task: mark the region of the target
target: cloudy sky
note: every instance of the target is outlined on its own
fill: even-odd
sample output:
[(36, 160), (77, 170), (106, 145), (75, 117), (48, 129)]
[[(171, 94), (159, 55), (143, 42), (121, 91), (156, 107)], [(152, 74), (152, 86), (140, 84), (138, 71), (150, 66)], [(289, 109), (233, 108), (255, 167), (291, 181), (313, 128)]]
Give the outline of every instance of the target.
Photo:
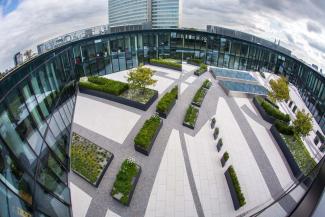
[[(281, 40), (282, 45), (292, 50), (295, 55), (309, 63), (314, 63), (325, 69), (325, 0), (183, 0), (183, 26), (205, 29), (207, 24), (217, 25), (248, 32), (272, 41), (276, 38)], [(12, 57), (14, 53), (30, 48), (36, 51), (36, 45), (47, 40), (63, 34), (87, 27), (99, 25), (107, 23), (107, 0), (0, 0), (0, 71), (4, 71), (7, 68), (13, 66), (13, 62)]]

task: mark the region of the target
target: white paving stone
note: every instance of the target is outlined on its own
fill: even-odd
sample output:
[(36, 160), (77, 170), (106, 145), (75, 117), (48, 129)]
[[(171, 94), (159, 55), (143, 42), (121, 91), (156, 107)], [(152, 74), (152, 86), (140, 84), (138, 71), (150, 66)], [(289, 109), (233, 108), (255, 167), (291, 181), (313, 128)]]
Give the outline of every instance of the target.
[(184, 83), (181, 83), (180, 86), (180, 95), (182, 95), (184, 91), (188, 88), (189, 85)]
[[(290, 176), (289, 172), (279, 152), (280, 149), (277, 149), (278, 144), (274, 141), (269, 133), (269, 129), (266, 128), (254, 120), (248, 115), (243, 110), (243, 114), (244, 114), (251, 127), (259, 141), (271, 164), (273, 169), (275, 172), (281, 184), (282, 188), (286, 189), (294, 182)], [(257, 116), (258, 115), (252, 105), (247, 98), (234, 98), (239, 107), (247, 106), (252, 113)]]
[(187, 63), (183, 64), (185, 63), (182, 64), (182, 69), (184, 73), (186, 73), (194, 71), (199, 67), (189, 64), (185, 64)]
[(108, 209), (106, 213), (105, 217), (120, 217), (120, 216), (109, 209)]
[(197, 78), (197, 76), (191, 76), (184, 81), (190, 84), (192, 84)]
[(178, 131), (174, 129), (170, 136), (157, 174), (147, 207), (145, 217), (164, 217), (166, 216), (171, 217), (193, 217), (197, 215), (187, 175)]
[[(216, 149), (216, 141), (214, 141), (212, 135), (213, 132), (208, 121), (194, 137), (185, 134), (185, 138), (195, 182), (202, 205), (205, 216), (223, 216), (228, 217), (235, 216), (254, 207), (254, 206), (270, 199), (271, 196), (260, 171), (247, 143), (231, 111), (223, 98), (219, 98), (216, 115), (217, 125), (220, 130), (220, 136), (223, 138), (224, 146), (219, 154)], [(247, 204), (238, 211), (234, 211), (231, 197), (224, 174), (229, 165), (233, 165), (238, 177)], [(221, 167), (220, 159), (225, 151), (228, 151), (230, 157), (225, 167)]]
[(111, 105), (107, 104), (85, 97), (78, 95), (77, 100), (74, 118), (74, 122), (80, 125), (117, 142), (122, 144), (136, 123), (140, 119), (140, 115), (126, 110), (115, 107)]
[(71, 182), (70, 183), (71, 198), (72, 204), (72, 208), (73, 216), (78, 217), (85, 217), (86, 215), (92, 199), (88, 194), (78, 187)]

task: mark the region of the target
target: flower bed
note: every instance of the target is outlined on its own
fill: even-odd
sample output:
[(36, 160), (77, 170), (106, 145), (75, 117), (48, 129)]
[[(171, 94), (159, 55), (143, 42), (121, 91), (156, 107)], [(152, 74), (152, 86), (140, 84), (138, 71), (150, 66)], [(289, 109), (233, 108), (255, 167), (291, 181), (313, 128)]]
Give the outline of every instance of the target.
[(71, 167), (73, 171), (84, 179), (88, 182), (98, 188), (98, 186), (107, 168), (111, 162), (114, 156), (113, 154), (75, 133), (73, 133), (71, 149)]
[(201, 107), (202, 104), (204, 99), (207, 92), (207, 90), (205, 88), (201, 87), (196, 93), (192, 101), (192, 105), (194, 105), (200, 107)]
[(194, 75), (200, 76), (200, 75), (204, 74), (207, 70), (207, 65), (203, 64), (200, 64), (200, 65), (199, 69), (195, 70)]
[(173, 88), (170, 92), (166, 93), (159, 101), (156, 108), (156, 112), (158, 113), (160, 117), (164, 118), (168, 118), (167, 117), (169, 113), (173, 107), (175, 105), (178, 93), (178, 89), (177, 92), (175, 88)]
[(138, 133), (135, 138), (134, 141), (135, 150), (144, 154), (148, 156), (150, 152), (154, 142), (162, 126), (163, 122), (159, 117), (155, 115), (150, 118), (151, 119), (146, 120), (146, 121), (143, 126)]
[(194, 129), (195, 127), (196, 121), (199, 113), (199, 109), (191, 105), (190, 105), (186, 112), (186, 114), (184, 118), (183, 125), (184, 126), (189, 127), (187, 128)]
[(146, 111), (153, 103), (158, 97), (158, 91), (146, 88), (144, 92), (135, 91), (128, 88), (128, 84), (122, 82), (111, 80), (105, 78), (99, 77), (89, 77), (88, 80), (84, 80), (80, 81), (79, 86), (79, 91), (82, 93), (93, 95), (97, 97), (103, 98), (119, 103), (136, 108), (142, 110)]
[(264, 120), (272, 124), (277, 120), (277, 119), (288, 123), (289, 121), (290, 123), (290, 116), (287, 114), (282, 113), (282, 112), (271, 104), (261, 97), (260, 96), (256, 96), (255, 98), (254, 96), (253, 102), (256, 108), (257, 108), (261, 115)]
[(235, 211), (236, 210), (239, 210), (238, 209), (246, 204), (245, 198), (241, 190), (241, 189), (237, 176), (233, 167), (231, 166), (229, 166), (229, 167), (225, 173), (225, 175), (227, 182), (231, 195)]
[(131, 200), (137, 183), (141, 173), (141, 167), (134, 162), (133, 160), (129, 159), (128, 159), (123, 162), (114, 182), (112, 191), (111, 192), (111, 196), (122, 204), (125, 205), (129, 205)]
[[(274, 138), (277, 142), (289, 165), (294, 176), (298, 179), (303, 179), (306, 177), (316, 164), (314, 160), (310, 155), (308, 151), (304, 145), (301, 139), (295, 135), (286, 135), (278, 131), (274, 124), (270, 129)], [(304, 183), (309, 186), (310, 180), (308, 178)]]
[(168, 59), (150, 59), (150, 61), (149, 61), (151, 65), (162, 67), (168, 68), (180, 71), (182, 70), (182, 66), (179, 62), (178, 64), (177, 61)]

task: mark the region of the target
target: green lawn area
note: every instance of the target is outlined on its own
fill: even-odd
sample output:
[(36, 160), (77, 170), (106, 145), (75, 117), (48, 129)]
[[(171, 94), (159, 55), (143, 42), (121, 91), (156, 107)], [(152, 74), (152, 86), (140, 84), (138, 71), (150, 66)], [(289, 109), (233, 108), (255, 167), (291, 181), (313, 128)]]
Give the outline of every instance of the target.
[(113, 155), (108, 151), (98, 146), (90, 141), (75, 133), (73, 133), (71, 149), (71, 166), (73, 171), (77, 173), (83, 177), (91, 183), (96, 184), (97, 181), (101, 174), (104, 170), (109, 160)]
[(288, 135), (281, 134), (285, 141), (287, 145), (295, 160), (302, 172), (306, 175), (308, 175), (308, 174), (315, 165), (316, 167), (316, 163), (315, 161), (310, 155), (304, 144), (300, 138), (301, 137)]

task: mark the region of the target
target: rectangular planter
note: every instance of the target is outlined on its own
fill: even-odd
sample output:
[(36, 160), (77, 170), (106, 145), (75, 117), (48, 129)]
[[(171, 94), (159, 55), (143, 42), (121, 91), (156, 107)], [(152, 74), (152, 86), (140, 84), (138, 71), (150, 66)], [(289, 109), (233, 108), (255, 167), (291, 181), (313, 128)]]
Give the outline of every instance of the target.
[(199, 69), (195, 71), (194, 74), (194, 75), (199, 76), (204, 75), (202, 74), (206, 73), (206, 71), (202, 73), (199, 73)]
[(257, 101), (255, 97), (253, 99), (253, 103), (261, 115), (264, 120), (272, 124), (276, 121), (276, 118), (273, 117), (267, 114), (262, 107)]
[(222, 166), (223, 167), (224, 167), (227, 161), (225, 161), (223, 157), (222, 157), (220, 161)]
[[(276, 128), (274, 125), (273, 125), (270, 130), (273, 136), (282, 152), (285, 157), (294, 176), (298, 180), (303, 180), (306, 176), (303, 174), (295, 160), (287, 145), (285, 141), (282, 137), (280, 133)], [(304, 182), (307, 186), (311, 183), (311, 181), (310, 179), (306, 179)]]
[(72, 170), (76, 175), (80, 177), (93, 186), (97, 188), (99, 185), (102, 179), (105, 174), (105, 173), (112, 161), (114, 157), (114, 155), (115, 154), (111, 153), (112, 155), (110, 159), (108, 160), (106, 165), (102, 172), (98, 178), (96, 182), (97, 183), (92, 183), (85, 177), (83, 175), (72, 169)]
[(155, 93), (153, 97), (146, 103), (145, 104), (127, 99), (122, 97), (99, 91), (95, 90), (88, 89), (84, 88), (79, 88), (80, 93), (82, 93), (92, 95), (97, 97), (102, 98), (119, 103), (125, 105), (135, 108), (145, 111), (148, 110), (148, 109), (158, 97), (158, 91), (155, 91)]
[(157, 110), (156, 111), (160, 117), (164, 118), (165, 120), (167, 118), (168, 114), (169, 114), (176, 103), (176, 97), (173, 103), (172, 103), (166, 112), (161, 112)]
[[(135, 190), (137, 184), (142, 171), (141, 166), (139, 165), (137, 165), (138, 169), (138, 174), (134, 177), (132, 185), (131, 191), (129, 192), (128, 199), (126, 206), (129, 206)], [(114, 199), (121, 203), (122, 204), (119, 199), (115, 197), (112, 194), (113, 199)]]
[(231, 196), (233, 203), (234, 209), (237, 210), (240, 208), (240, 204), (238, 199), (236, 191), (233, 185), (232, 180), (228, 171), (227, 169), (225, 173), (224, 173), (228, 186)]
[(153, 63), (150, 62), (149, 64), (153, 66), (156, 66), (170, 69), (178, 71), (182, 71), (182, 67), (180, 70), (179, 68), (166, 65), (163, 64)]
[(201, 102), (198, 102), (192, 101), (191, 104), (198, 107), (202, 107), (201, 106), (207, 93), (207, 89), (203, 89), (204, 91), (204, 96)]
[(222, 141), (221, 143), (220, 141), (221, 137), (218, 141), (217, 145), (216, 145), (218, 153), (219, 152), (220, 152), (221, 149), (223, 145)]
[(134, 145), (135, 150), (147, 156), (149, 156), (150, 152), (155, 141), (163, 125), (163, 120), (161, 120), (160, 124), (156, 131), (148, 148), (149, 149), (144, 149), (144, 148), (135, 144)]
[(183, 126), (187, 127), (194, 130), (196, 121), (195, 120), (194, 126), (191, 125), (185, 122), (183, 122)]

